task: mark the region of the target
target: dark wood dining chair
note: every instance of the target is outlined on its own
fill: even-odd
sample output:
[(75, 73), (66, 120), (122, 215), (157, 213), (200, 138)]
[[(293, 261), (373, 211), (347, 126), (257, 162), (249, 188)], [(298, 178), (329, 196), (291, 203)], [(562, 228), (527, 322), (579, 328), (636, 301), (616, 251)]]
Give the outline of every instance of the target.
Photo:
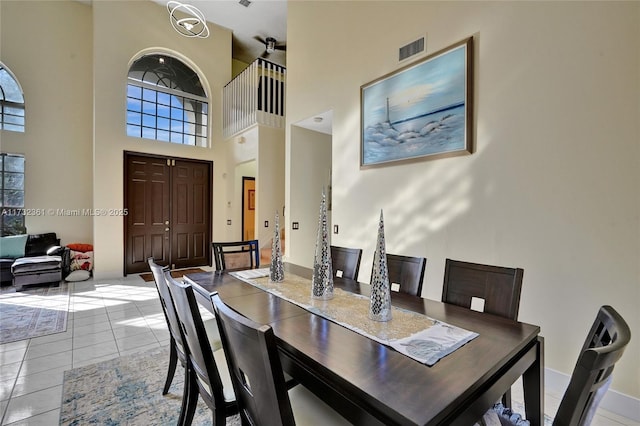
[(471, 307), (472, 298), (484, 299), (484, 312), (515, 320), (517, 320), (519, 308), (523, 274), (523, 269), (488, 265), (446, 259), (442, 297), (442, 302), (453, 304), (467, 308)]
[(339, 276), (357, 281), (362, 254), (362, 249), (350, 248), (336, 246), (330, 246), (333, 272), (334, 277)]
[(421, 297), (423, 283), (427, 259), (423, 257), (414, 257), (391, 254), (387, 253), (387, 265), (391, 290), (416, 296)]
[(258, 268), (260, 264), (260, 255), (259, 251), (258, 240), (245, 240), (247, 241), (225, 242), (213, 242), (212, 247), (216, 270), (221, 271), (229, 269), (251, 269)]
[[(553, 426), (586, 426), (590, 424), (598, 406), (607, 391), (612, 379), (612, 373), (616, 363), (621, 357), (631, 338), (631, 332), (629, 326), (623, 318), (613, 307), (606, 305), (600, 308), (583, 345), (569, 382), (553, 421)], [(485, 416), (490, 416), (494, 412), (501, 415), (506, 407), (500, 404), (489, 410)], [(509, 417), (513, 416), (512, 411), (508, 410)]]
[[(167, 395), (175, 373), (178, 360), (184, 368), (186, 378), (188, 360), (187, 353), (173, 301), (167, 284), (164, 276), (165, 272), (169, 271), (169, 267), (157, 265), (151, 256), (148, 261), (159, 296), (170, 336), (170, 360), (167, 375), (162, 394)], [(186, 387), (184, 393), (186, 396)]]
[(171, 293), (186, 346), (189, 361), (187, 379), (185, 383), (187, 398), (183, 403), (185, 413), (182, 424), (190, 425), (193, 419), (199, 395), (212, 412), (213, 425), (224, 425), (228, 416), (238, 413), (238, 407), (229, 374), (223, 350), (214, 351), (205, 328), (194, 293), (192, 285), (175, 281), (167, 271), (165, 278)]
[[(488, 265), (446, 259), (442, 297), (442, 302), (448, 303), (464, 307), (471, 308), (473, 298), (483, 299), (485, 312), (514, 320), (517, 320), (519, 308), (523, 274), (523, 269)], [(510, 389), (503, 397), (503, 404), (511, 406), (511, 394)]]
[(257, 323), (245, 317), (226, 305), (217, 294), (213, 294), (212, 300), (221, 335), (222, 340), (238, 403), (242, 424), (247, 425), (275, 426), (286, 425), (347, 425), (351, 424), (303, 386), (297, 386), (288, 391), (277, 348), (274, 333), (270, 326)]

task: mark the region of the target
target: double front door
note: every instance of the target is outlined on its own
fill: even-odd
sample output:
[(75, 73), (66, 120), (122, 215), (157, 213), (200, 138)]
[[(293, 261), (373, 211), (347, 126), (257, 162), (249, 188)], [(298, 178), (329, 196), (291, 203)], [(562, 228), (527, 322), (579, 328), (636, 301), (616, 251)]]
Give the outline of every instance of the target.
[(128, 211), (125, 228), (125, 257), (124, 264), (125, 274), (145, 272), (149, 270), (147, 259), (152, 256), (159, 265), (169, 265), (174, 269), (207, 265), (211, 265), (211, 188), (212, 162), (181, 159), (125, 152), (125, 207)]

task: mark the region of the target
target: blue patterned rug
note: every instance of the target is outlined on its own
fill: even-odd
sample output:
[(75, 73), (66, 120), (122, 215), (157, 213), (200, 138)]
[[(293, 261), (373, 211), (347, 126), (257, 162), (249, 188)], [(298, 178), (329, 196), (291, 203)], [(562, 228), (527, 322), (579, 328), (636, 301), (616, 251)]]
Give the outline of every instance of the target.
[(19, 292), (11, 285), (0, 290), (0, 331), (0, 344), (37, 337), (50, 334), (66, 331), (69, 301), (69, 288), (67, 283), (61, 283), (58, 287), (50, 286), (42, 286)]
[[(167, 346), (98, 363), (66, 371), (64, 377), (62, 405), (60, 417), (60, 425), (143, 425), (176, 425), (181, 406), (184, 372), (179, 363), (168, 395), (161, 394), (166, 376), (169, 358), (169, 350)], [(212, 425), (212, 413), (200, 398), (193, 423), (193, 426)], [(238, 415), (227, 418), (227, 425), (240, 426), (240, 421)]]

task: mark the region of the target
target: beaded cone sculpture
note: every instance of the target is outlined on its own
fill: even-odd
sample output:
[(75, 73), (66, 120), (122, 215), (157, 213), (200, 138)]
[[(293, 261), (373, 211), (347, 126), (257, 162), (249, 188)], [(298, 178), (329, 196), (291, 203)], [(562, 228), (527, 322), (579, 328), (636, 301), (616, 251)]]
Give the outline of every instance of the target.
[(370, 301), (369, 318), (376, 321), (389, 321), (392, 317), (390, 290), (385, 243), (383, 214), (381, 210), (379, 225), (378, 234), (371, 279), (371, 290)]
[(284, 279), (284, 269), (282, 257), (281, 246), (280, 230), (279, 221), (279, 216), (276, 211), (275, 218), (275, 228), (272, 245), (271, 259), (270, 270), (270, 282), (282, 282)]
[(326, 203), (326, 197), (323, 189), (319, 218), (317, 239), (315, 248), (314, 269), (312, 280), (312, 299), (328, 300), (333, 298), (334, 288), (331, 255), (328, 237), (327, 210)]

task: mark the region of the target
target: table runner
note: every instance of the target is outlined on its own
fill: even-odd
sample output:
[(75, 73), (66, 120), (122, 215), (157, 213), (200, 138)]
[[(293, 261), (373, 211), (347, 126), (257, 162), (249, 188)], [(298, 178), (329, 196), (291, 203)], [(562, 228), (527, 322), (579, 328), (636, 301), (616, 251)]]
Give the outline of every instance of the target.
[(311, 280), (290, 273), (286, 274), (283, 282), (277, 283), (269, 282), (269, 268), (231, 272), (232, 276), (293, 303), (313, 313), (332, 321), (380, 343), (386, 345), (411, 358), (427, 365), (431, 366), (439, 360), (475, 338), (478, 334), (428, 317), (421, 314), (397, 307), (392, 307), (392, 321), (380, 322), (369, 319), (369, 297), (345, 291), (339, 288), (334, 289), (334, 298), (330, 300), (317, 300), (311, 298)]

